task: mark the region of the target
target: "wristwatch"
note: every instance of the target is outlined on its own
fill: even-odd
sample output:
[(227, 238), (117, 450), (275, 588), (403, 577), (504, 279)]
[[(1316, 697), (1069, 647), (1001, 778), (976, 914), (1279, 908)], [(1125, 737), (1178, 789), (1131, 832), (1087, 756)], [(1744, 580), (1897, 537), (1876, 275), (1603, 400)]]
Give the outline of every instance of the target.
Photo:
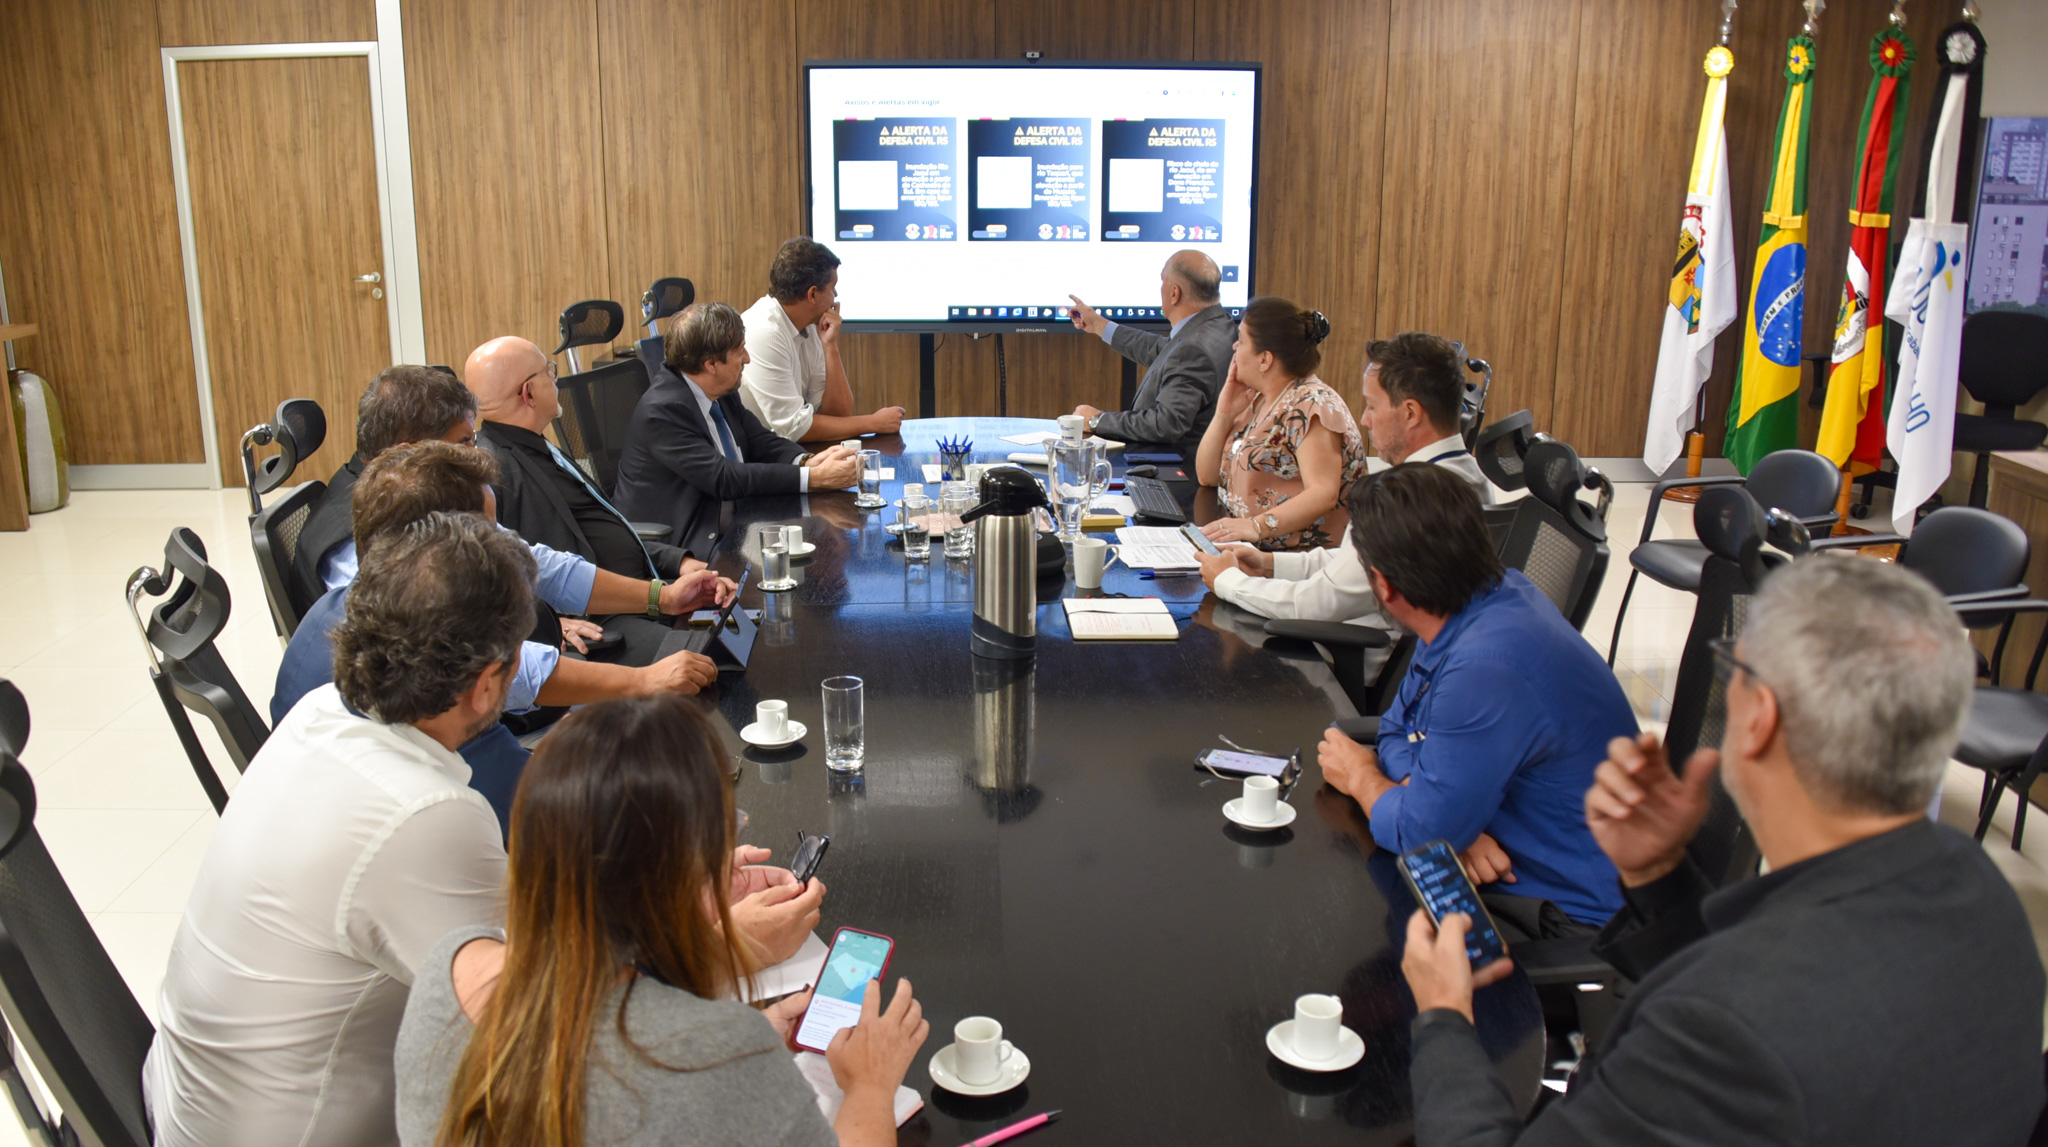
[(1259, 520), (1262, 536), (1271, 537), (1278, 533), (1279, 523), (1276, 514), (1268, 513)]
[(659, 599), (661, 591), (666, 583), (661, 578), (657, 577), (649, 581), (647, 617), (658, 620), (662, 617), (659, 607)]
[(1096, 428), (1102, 416), (1099, 412), (1097, 415), (1089, 417), (1086, 421), (1086, 427), (1088, 431), (1093, 432)]

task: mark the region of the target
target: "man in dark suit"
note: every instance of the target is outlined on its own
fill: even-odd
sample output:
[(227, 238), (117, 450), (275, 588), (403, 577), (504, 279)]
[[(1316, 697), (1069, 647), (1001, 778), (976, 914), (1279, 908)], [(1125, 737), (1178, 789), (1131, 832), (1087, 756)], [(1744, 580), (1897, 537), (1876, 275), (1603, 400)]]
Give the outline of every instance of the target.
[[(1594, 949), (1636, 983), (1598, 1054), (1577, 1072), (1570, 1091), (1525, 1128), (1471, 1027), (1473, 986), (1505, 975), (1507, 959), (1473, 973), (1465, 952), (1466, 917), (1453, 914), (1438, 931), (1420, 911), (1411, 919), (1403, 968), (1416, 1000), (1411, 1069), (1418, 1147), (1554, 1144), (2024, 1144), (2043, 1105), (2043, 968), (2027, 919), (2012, 889), (1976, 842), (1926, 817), (1970, 703), (1975, 660), (1954, 612), (1914, 573), (1863, 559), (1815, 557), (1776, 572), (1763, 584), (1738, 643), (1714, 650), (1728, 708), (1720, 752), (1705, 748), (1675, 772), (1654, 735), (1615, 739), (1586, 797), (1586, 823), (1619, 872), (1627, 905), (1601, 933)], [(1771, 870), (1715, 893), (1685, 848), (1706, 814), (1716, 766)]]
[(1183, 250), (1172, 255), (1161, 272), (1161, 313), (1172, 326), (1166, 337), (1108, 321), (1076, 296), (1071, 317), (1076, 326), (1100, 337), (1125, 357), (1148, 368), (1128, 411), (1103, 412), (1084, 403), (1072, 412), (1088, 420), (1090, 431), (1110, 439), (1158, 445), (1179, 453), (1190, 464), (1213, 415), (1235, 343), (1236, 324), (1219, 304), (1220, 274), (1214, 261), (1198, 250)]
[(354, 486), (368, 462), (390, 447), (416, 441), (438, 440), (464, 445), (475, 445), (477, 401), (454, 375), (429, 366), (395, 365), (377, 374), (358, 401), (356, 428), (356, 454), (335, 472), (322, 494), (316, 499), (299, 536), (289, 587), (301, 614), (329, 590), (354, 579), (354, 549), (350, 546), (337, 567), (337, 551), (352, 541), (351, 500)]
[(852, 487), (858, 479), (858, 458), (837, 444), (814, 454), (768, 430), (735, 395), (748, 361), (745, 321), (736, 310), (723, 303), (697, 303), (675, 316), (664, 344), (664, 366), (636, 407), (619, 467), (615, 503), (631, 520), (669, 523), (669, 543), (703, 553), (715, 538), (721, 503), (743, 497)]

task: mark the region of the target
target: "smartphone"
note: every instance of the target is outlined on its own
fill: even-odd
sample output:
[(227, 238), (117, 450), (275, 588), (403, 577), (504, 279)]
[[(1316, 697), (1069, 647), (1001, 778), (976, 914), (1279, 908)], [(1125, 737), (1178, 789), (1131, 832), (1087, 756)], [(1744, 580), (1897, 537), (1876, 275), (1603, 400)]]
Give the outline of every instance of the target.
[(1220, 549), (1206, 536), (1200, 528), (1190, 523), (1185, 523), (1180, 526), (1180, 530), (1195, 548), (1205, 554), (1213, 556), (1221, 553)]
[(893, 953), (894, 939), (879, 934), (844, 927), (837, 930), (809, 1004), (798, 1027), (794, 1043), (802, 1049), (825, 1053), (836, 1033), (859, 1022), (867, 982), (884, 978)]
[(1291, 759), (1220, 749), (1210, 749), (1198, 754), (1195, 759), (1197, 768), (1204, 768), (1223, 775), (1240, 777), (1259, 775), (1285, 780), (1295, 766)]
[(1450, 845), (1440, 840), (1418, 847), (1400, 857), (1399, 867), (1414, 896), (1435, 923), (1440, 924), (1447, 915), (1463, 912), (1473, 921), (1466, 937), (1468, 956), (1474, 968), (1482, 967), (1508, 955), (1494, 924)]
[(830, 835), (809, 836), (799, 830), (799, 845), (793, 857), (790, 868), (800, 887), (805, 887), (814, 875), (830, 844)]

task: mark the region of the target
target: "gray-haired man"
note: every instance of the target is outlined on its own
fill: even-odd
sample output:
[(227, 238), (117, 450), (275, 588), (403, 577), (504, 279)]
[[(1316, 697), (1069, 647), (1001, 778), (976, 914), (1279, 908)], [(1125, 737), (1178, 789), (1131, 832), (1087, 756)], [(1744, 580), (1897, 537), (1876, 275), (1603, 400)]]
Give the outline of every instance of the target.
[[(1605, 1044), (1566, 1094), (1526, 1128), (1470, 1027), (1472, 986), (1505, 975), (1505, 959), (1473, 974), (1464, 951), (1465, 917), (1451, 916), (1439, 932), (1420, 913), (1411, 921), (1403, 967), (1417, 1002), (1411, 1072), (1420, 1147), (1532, 1144), (2018, 1144), (2026, 1141), (2042, 1107), (2043, 965), (2018, 898), (1977, 844), (1924, 816), (1970, 705), (1974, 661), (1955, 613), (1914, 573), (1865, 559), (1815, 557), (1772, 574), (1755, 601), (1741, 639), (1714, 652), (1726, 684), (1727, 717), (1720, 751), (1703, 749), (1675, 772), (1654, 735), (1614, 741), (1586, 799), (1587, 825), (1620, 874), (1627, 905), (1602, 933), (1595, 949), (1637, 983)], [(1716, 767), (1761, 850), (1770, 872), (1714, 893), (1685, 850), (1706, 812)]]

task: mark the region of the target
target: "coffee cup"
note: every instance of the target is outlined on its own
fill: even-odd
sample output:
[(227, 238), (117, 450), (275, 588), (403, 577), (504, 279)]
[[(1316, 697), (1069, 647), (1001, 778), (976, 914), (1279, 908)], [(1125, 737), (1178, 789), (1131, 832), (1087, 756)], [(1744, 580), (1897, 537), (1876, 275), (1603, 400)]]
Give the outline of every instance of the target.
[(1257, 823), (1268, 823), (1276, 818), (1278, 782), (1271, 776), (1253, 775), (1245, 778), (1240, 806), (1240, 814), (1245, 820)]
[(1306, 1060), (1323, 1060), (1333, 1058), (1339, 1052), (1339, 1032), (1342, 1014), (1341, 1000), (1332, 995), (1311, 993), (1297, 997), (1292, 1035), (1294, 1050)]
[(1102, 584), (1107, 555), (1107, 542), (1102, 539), (1083, 536), (1075, 539), (1073, 546), (1073, 559), (1075, 583), (1079, 589), (1099, 589)]
[(783, 525), (781, 529), (781, 538), (786, 550), (792, 554), (798, 553), (804, 547), (803, 530), (802, 525)]
[(975, 1016), (964, 1019), (955, 1024), (954, 1072), (962, 1082), (978, 1086), (994, 1082), (1001, 1073), (1003, 1065), (1015, 1050), (1009, 1041), (1002, 1039), (1002, 1024), (989, 1017)]
[(862, 449), (862, 443), (859, 438), (840, 441), (839, 445), (851, 454), (858, 454)]
[(756, 724), (759, 736), (765, 740), (781, 740), (786, 738), (788, 730), (788, 704), (780, 699), (759, 702), (756, 707)]

